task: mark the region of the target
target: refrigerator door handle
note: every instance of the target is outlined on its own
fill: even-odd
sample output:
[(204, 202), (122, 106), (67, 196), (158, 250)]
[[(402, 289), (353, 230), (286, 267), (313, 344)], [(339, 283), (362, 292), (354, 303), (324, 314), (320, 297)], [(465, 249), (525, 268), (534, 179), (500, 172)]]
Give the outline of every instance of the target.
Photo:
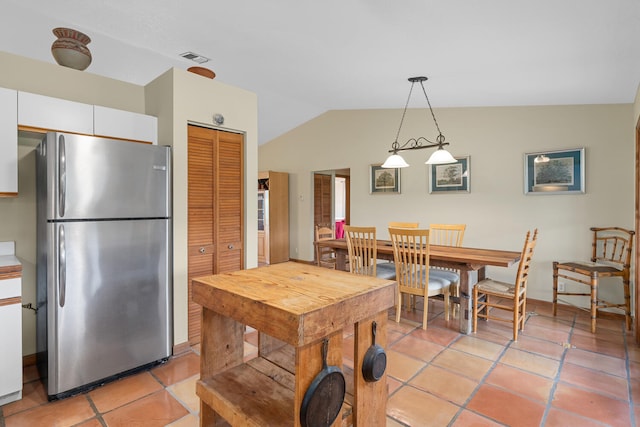
[(66, 251), (65, 236), (64, 225), (60, 225), (58, 232), (58, 282), (59, 306), (63, 308), (65, 304), (66, 284)]
[(64, 135), (59, 135), (59, 145), (58, 149), (59, 157), (58, 162), (59, 172), (58, 177), (59, 193), (58, 208), (60, 217), (64, 217), (65, 212), (66, 194), (66, 155), (65, 140)]

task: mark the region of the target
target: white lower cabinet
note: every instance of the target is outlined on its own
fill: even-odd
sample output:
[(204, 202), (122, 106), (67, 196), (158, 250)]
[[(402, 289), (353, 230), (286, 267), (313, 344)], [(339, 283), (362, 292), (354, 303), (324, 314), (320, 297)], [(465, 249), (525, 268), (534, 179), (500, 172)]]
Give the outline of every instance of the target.
[(21, 278), (2, 279), (2, 274), (0, 274), (0, 386), (0, 406), (22, 398), (22, 327), (21, 292)]

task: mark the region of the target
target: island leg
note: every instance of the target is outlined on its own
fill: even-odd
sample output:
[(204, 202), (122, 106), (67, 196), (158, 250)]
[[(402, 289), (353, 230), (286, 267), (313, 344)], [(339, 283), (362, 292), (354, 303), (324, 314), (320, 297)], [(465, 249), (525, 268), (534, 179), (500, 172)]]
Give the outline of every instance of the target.
[(354, 347), (354, 427), (381, 427), (386, 426), (386, 405), (388, 396), (387, 379), (386, 371), (378, 381), (370, 382), (365, 381), (362, 371), (364, 358), (373, 341), (372, 332), (372, 322), (376, 321), (376, 344), (385, 349), (387, 341), (387, 326), (388, 314), (386, 310), (370, 318), (359, 321), (355, 324)]
[[(204, 307), (203, 308), (202, 315), (200, 373), (200, 382), (204, 381), (223, 371), (242, 364), (244, 351), (244, 325)], [(203, 393), (198, 393), (201, 400), (200, 427), (213, 427), (223, 420), (205, 401), (206, 397)], [(195, 391), (199, 391), (197, 386)]]

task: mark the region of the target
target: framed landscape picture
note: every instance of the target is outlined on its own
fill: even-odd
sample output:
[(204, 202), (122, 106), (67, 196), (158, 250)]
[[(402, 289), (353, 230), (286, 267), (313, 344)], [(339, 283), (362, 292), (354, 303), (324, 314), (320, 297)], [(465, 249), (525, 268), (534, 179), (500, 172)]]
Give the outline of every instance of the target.
[(380, 163), (375, 165), (370, 165), (370, 194), (387, 193), (400, 193), (400, 168), (382, 168)]
[(525, 194), (532, 195), (557, 194), (585, 194), (585, 177), (584, 148), (532, 153), (525, 154), (524, 175), (524, 188)]
[(470, 156), (464, 157), (455, 157), (456, 163), (437, 165), (430, 165), (430, 180), (429, 193), (443, 193), (470, 192)]

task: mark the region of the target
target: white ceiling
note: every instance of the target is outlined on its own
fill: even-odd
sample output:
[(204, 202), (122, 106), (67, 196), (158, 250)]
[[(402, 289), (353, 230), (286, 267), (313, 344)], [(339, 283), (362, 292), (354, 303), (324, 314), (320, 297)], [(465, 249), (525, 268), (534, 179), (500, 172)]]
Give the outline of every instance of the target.
[[(196, 64), (178, 55), (188, 50), (212, 59), (205, 66), (215, 71), (220, 81), (257, 93), (259, 105), (259, 144), (265, 143), (323, 112), (334, 109), (403, 108), (409, 89), (408, 76), (428, 75), (425, 85), (433, 107), (623, 103), (632, 103), (640, 80), (640, 0), (327, 0), (321, 1), (295, 0), (4, 0), (0, 17), (0, 50), (54, 63), (50, 48), (56, 37), (50, 31), (58, 26), (75, 28), (89, 35), (93, 61), (86, 72), (144, 85), (172, 67), (185, 69)], [(425, 99), (414, 97), (409, 107), (425, 107)]]

